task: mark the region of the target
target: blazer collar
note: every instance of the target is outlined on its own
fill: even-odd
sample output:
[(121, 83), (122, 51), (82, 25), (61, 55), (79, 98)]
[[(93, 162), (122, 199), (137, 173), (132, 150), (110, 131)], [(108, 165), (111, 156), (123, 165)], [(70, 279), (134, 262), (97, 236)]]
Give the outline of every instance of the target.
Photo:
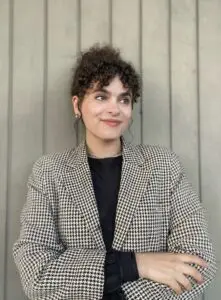
[[(122, 146), (122, 150), (123, 162), (128, 163), (139, 166), (143, 164), (145, 160), (143, 155), (139, 148), (132, 144), (126, 141), (124, 137), (122, 135), (121, 140)], [(84, 163), (87, 161), (87, 151), (86, 142), (84, 139), (77, 147), (72, 150), (68, 159), (67, 160), (67, 165), (75, 168)]]

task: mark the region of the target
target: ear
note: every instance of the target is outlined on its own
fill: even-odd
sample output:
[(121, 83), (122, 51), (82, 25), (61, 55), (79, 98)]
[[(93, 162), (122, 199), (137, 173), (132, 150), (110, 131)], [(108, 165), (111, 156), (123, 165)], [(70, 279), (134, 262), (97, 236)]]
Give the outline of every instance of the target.
[(81, 115), (81, 113), (79, 109), (79, 100), (78, 96), (73, 96), (72, 99), (73, 111), (75, 115)]

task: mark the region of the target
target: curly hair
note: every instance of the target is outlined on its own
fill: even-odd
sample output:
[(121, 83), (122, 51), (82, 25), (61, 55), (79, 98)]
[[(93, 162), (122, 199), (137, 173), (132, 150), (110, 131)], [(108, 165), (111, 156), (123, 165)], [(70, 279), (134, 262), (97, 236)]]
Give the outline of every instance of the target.
[(141, 84), (140, 83), (140, 78), (138, 74), (132, 64), (122, 59), (121, 55), (119, 50), (109, 45), (101, 46), (97, 44), (90, 48), (86, 51), (81, 53), (77, 60), (73, 76), (71, 88), (71, 92), (72, 96), (77, 95), (81, 101), (89, 88), (93, 88), (94, 84), (98, 84), (98, 88), (102, 88), (108, 85), (114, 77), (119, 76), (120, 79), (124, 87), (129, 89), (132, 94), (133, 102), (137, 102), (137, 99), (140, 95)]

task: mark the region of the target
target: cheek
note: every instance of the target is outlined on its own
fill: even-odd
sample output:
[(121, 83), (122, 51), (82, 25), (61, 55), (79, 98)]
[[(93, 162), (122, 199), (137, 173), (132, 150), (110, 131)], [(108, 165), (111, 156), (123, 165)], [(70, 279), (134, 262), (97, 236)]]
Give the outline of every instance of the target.
[(131, 108), (127, 109), (126, 109), (122, 111), (122, 114), (125, 122), (129, 122), (131, 120), (132, 116), (132, 112)]
[(91, 125), (97, 122), (98, 120), (97, 118), (102, 112), (101, 108), (96, 106), (97, 105), (89, 104), (87, 105), (82, 105), (81, 113), (82, 111), (82, 117), (84, 121), (85, 125)]

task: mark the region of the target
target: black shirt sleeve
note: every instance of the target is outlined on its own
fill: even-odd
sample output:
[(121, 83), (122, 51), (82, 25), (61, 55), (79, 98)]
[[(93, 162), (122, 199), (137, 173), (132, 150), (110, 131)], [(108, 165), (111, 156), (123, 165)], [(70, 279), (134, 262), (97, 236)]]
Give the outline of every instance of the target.
[(139, 277), (136, 260), (134, 252), (117, 252), (118, 260), (120, 266), (122, 282), (123, 283), (130, 281), (134, 281), (138, 279)]
[(139, 276), (136, 263), (135, 254), (132, 252), (124, 252), (113, 250), (107, 252), (106, 256), (105, 265), (105, 275), (104, 294), (112, 293), (118, 290), (122, 284), (128, 281), (132, 281), (136, 280), (140, 277)]
[(104, 295), (107, 294), (112, 293), (116, 291), (120, 288), (122, 282), (120, 266), (119, 265), (116, 254), (117, 253), (112, 250), (106, 253), (105, 265), (104, 268), (105, 276), (104, 291)]

